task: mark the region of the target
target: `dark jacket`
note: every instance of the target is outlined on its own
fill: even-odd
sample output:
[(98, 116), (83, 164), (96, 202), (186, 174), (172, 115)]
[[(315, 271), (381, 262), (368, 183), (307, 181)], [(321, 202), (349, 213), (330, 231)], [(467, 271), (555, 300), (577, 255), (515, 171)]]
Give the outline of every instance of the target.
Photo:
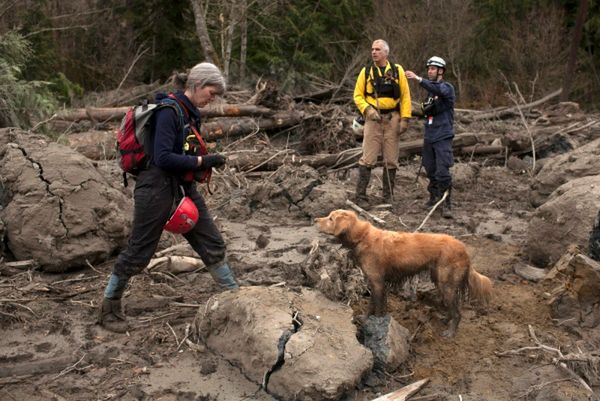
[[(197, 156), (185, 155), (183, 149), (185, 137), (190, 133), (189, 125), (194, 124), (197, 129), (200, 130), (200, 112), (184, 94), (185, 93), (179, 91), (174, 94), (186, 110), (183, 111), (184, 119), (185, 133), (182, 132), (180, 120), (176, 110), (172, 107), (165, 107), (158, 110), (155, 115), (155, 123), (152, 147), (152, 154), (151, 163), (167, 172), (175, 174), (181, 174), (191, 170), (197, 169)], [(160, 102), (168, 96), (163, 93), (156, 95), (156, 103)]]
[(424, 140), (429, 143), (433, 143), (454, 137), (454, 114), (455, 92), (454, 87), (449, 83), (445, 81), (430, 81), (423, 78), (419, 85), (428, 91), (428, 101), (433, 101), (434, 105), (431, 112), (425, 115), (425, 135)]

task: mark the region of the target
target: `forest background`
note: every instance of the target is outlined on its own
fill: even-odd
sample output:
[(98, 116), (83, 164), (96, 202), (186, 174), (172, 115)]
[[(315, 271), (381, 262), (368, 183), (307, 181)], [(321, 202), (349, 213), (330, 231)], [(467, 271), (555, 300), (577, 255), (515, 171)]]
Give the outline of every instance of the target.
[(459, 107), (480, 108), (508, 104), (507, 91), (519, 88), (526, 101), (563, 87), (563, 100), (577, 101), (587, 110), (600, 108), (600, 0), (372, 0), (172, 0), (0, 0), (0, 126), (30, 127), (34, 122), (62, 107), (83, 106), (87, 93), (119, 89), (145, 83), (164, 82), (176, 71), (183, 71), (203, 60), (213, 61), (223, 69), (231, 88), (252, 88), (258, 79), (274, 79), (283, 91), (294, 94), (306, 93), (324, 86), (339, 86), (351, 105), (351, 94), (359, 69), (368, 62), (372, 39), (385, 38), (391, 46), (390, 59), (418, 73), (425, 73), (424, 61), (433, 54), (445, 58), (449, 65), (447, 79), (456, 86)]

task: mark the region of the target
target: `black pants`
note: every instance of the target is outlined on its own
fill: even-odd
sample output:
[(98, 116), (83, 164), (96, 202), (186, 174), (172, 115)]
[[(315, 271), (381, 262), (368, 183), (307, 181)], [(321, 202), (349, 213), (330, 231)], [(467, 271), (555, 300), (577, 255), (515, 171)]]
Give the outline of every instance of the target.
[(453, 159), (452, 138), (432, 143), (424, 142), (422, 153), (422, 162), (430, 182), (430, 188), (435, 188), (441, 193), (452, 186), (452, 179), (450, 171), (450, 168), (453, 164)]
[[(138, 274), (147, 266), (155, 252), (165, 224), (171, 215), (174, 203), (180, 199), (180, 191), (178, 185), (177, 178), (152, 165), (148, 170), (141, 172), (137, 178), (134, 193), (134, 214), (132, 227), (127, 247), (119, 254), (113, 269), (113, 273), (122, 279), (128, 279), (132, 276)], [(201, 195), (196, 189), (196, 183), (184, 185), (185, 192), (194, 202), (199, 212), (199, 218), (195, 228), (183, 235), (207, 266), (223, 261), (225, 257), (225, 243), (211, 216)]]

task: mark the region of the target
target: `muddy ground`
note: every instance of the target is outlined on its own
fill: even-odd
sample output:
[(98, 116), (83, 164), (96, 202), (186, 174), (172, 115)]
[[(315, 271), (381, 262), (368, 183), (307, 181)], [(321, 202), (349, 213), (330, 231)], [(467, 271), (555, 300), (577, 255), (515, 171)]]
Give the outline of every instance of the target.
[[(125, 296), (126, 311), (134, 328), (126, 335), (110, 333), (95, 324), (97, 307), (114, 260), (61, 274), (49, 274), (31, 268), (0, 276), (0, 401), (87, 400), (274, 400), (233, 366), (201, 344), (196, 344), (190, 329), (197, 312), (219, 290), (205, 270), (176, 274), (152, 269), (134, 278)], [(508, 170), (503, 160), (483, 159), (457, 161), (456, 172), (476, 166), (476, 179), (454, 188), (454, 219), (444, 219), (435, 213), (421, 230), (453, 234), (467, 244), (475, 269), (493, 279), (495, 296), (487, 310), (465, 302), (458, 334), (450, 340), (439, 335), (444, 327), (440, 320), (436, 294), (424, 282), (415, 301), (394, 290), (387, 301), (393, 317), (411, 332), (411, 356), (398, 371), (387, 374), (384, 384), (358, 386), (345, 400), (370, 400), (418, 380), (429, 377), (430, 382), (414, 399), (479, 401), (538, 400), (590, 400), (580, 385), (552, 364), (551, 355), (538, 349), (502, 357), (499, 353), (534, 345), (529, 332), (531, 326), (542, 343), (565, 351), (598, 345), (596, 329), (569, 328), (550, 318), (549, 289), (543, 282), (531, 282), (514, 273), (516, 267), (528, 263), (522, 251), (527, 236), (528, 220), (534, 210), (528, 200), (530, 176), (526, 172)], [(213, 178), (214, 194), (206, 196), (226, 239), (231, 263), (242, 285), (276, 285), (296, 287), (301, 281), (297, 276), (312, 240), (332, 245), (332, 239), (316, 231), (312, 219), (292, 208), (258, 206), (249, 215), (230, 199), (235, 196), (231, 175), (222, 172)], [(372, 213), (386, 220), (386, 229), (412, 231), (425, 219), (426, 181), (422, 176), (417, 181), (418, 159), (404, 160), (397, 179), (393, 209), (372, 209)], [(344, 173), (322, 176), (322, 180), (351, 194), (355, 184), (355, 168)], [(347, 300), (356, 315), (365, 313), (369, 294)], [(246, 177), (246, 186), (263, 185), (270, 172)], [(381, 185), (379, 168), (369, 192), (379, 194)], [(163, 247), (184, 240), (165, 233)]]

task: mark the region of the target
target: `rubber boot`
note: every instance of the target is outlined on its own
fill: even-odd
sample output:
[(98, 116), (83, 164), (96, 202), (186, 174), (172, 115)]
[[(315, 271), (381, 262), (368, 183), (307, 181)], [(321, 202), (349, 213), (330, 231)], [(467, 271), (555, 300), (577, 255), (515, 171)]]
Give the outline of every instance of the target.
[(358, 206), (365, 208), (370, 206), (368, 196), (367, 198), (366, 191), (370, 180), (371, 174), (371, 169), (365, 166), (359, 165), (359, 174), (356, 188), (355, 201)]
[(207, 269), (213, 278), (219, 285), (221, 288), (225, 289), (234, 290), (239, 289), (239, 286), (235, 280), (231, 269), (227, 261), (223, 262), (220, 262), (210, 266), (207, 266)]
[(428, 190), (430, 196), (428, 201), (424, 204), (427, 209), (432, 207), (437, 203), (440, 198), (437, 188), (437, 184), (434, 180), (430, 180), (427, 190)]
[(396, 169), (385, 169), (384, 167), (382, 181), (383, 179), (383, 198), (385, 203), (391, 203), (393, 199), (394, 189), (395, 183)]
[[(441, 214), (443, 218), (451, 219), (453, 216), (451, 210), (451, 192), (452, 190), (450, 186), (447, 190), (448, 192), (446, 198), (440, 207), (441, 207)], [(443, 197), (443, 192), (442, 195)]]
[(98, 323), (107, 330), (118, 333), (125, 333), (128, 329), (128, 325), (125, 317), (122, 312), (122, 308), (121, 299), (113, 299), (103, 298), (103, 300), (99, 312)]

